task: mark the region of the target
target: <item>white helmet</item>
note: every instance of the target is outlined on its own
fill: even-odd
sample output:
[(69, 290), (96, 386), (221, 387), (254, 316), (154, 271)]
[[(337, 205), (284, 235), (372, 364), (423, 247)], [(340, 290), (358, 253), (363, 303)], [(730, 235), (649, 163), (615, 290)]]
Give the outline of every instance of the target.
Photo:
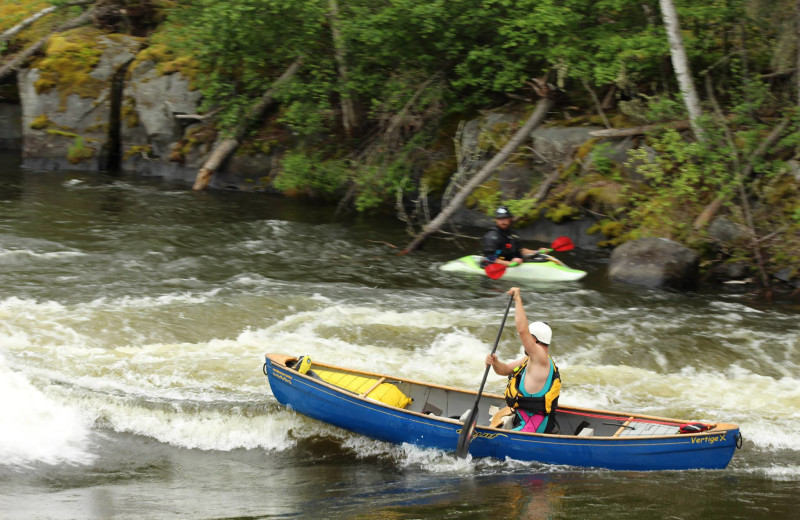
[(540, 342), (547, 345), (551, 344), (552, 335), (552, 331), (550, 327), (545, 323), (540, 321), (536, 321), (529, 324), (529, 330), (532, 335)]

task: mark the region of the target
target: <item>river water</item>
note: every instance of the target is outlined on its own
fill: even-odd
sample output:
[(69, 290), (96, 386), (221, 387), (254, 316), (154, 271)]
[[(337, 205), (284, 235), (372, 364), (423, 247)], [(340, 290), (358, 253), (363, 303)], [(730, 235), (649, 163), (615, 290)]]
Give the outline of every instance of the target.
[[(591, 271), (582, 282), (523, 286), (527, 315), (548, 321), (555, 331), (551, 352), (563, 373), (562, 403), (740, 425), (745, 441), (726, 470), (646, 473), (610, 471), (493, 460), (456, 460), (451, 454), (370, 440), (295, 414), (277, 404), (261, 371), (264, 353), (308, 354), (321, 361), (477, 390), (505, 307), (508, 283), (437, 271), (442, 262), (473, 251), (477, 240), (432, 240), (423, 251), (399, 258), (388, 244), (404, 245), (408, 239), (397, 219), (347, 216), (334, 221), (332, 207), (261, 194), (213, 191), (194, 193), (187, 186), (156, 179), (68, 171), (46, 172), (19, 169), (19, 155), (0, 151), (0, 519), (154, 518), (604, 518), (796, 518), (800, 497), (800, 310), (790, 304), (765, 304), (746, 291), (682, 294), (609, 284), (602, 253), (582, 251), (558, 254), (570, 265)], [(508, 360), (522, 353), (512, 327), (505, 328), (497, 352)], [(505, 380), (491, 374), (486, 390), (501, 393)]]

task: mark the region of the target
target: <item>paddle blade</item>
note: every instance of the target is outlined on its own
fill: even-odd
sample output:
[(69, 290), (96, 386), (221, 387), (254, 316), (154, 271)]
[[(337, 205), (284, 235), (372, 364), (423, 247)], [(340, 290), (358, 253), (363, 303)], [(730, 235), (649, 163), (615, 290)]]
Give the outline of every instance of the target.
[(467, 418), (462, 427), (460, 436), (458, 440), (456, 452), (456, 457), (461, 459), (466, 458), (475, 428), (476, 418), (477, 420), (478, 407), (475, 406)]
[(561, 252), (562, 251), (569, 251), (575, 248), (574, 244), (571, 239), (565, 236), (561, 236), (552, 241), (551, 248), (555, 251)]
[(496, 263), (492, 263), (486, 266), (485, 271), (488, 277), (495, 280), (501, 278), (505, 272), (506, 266)]

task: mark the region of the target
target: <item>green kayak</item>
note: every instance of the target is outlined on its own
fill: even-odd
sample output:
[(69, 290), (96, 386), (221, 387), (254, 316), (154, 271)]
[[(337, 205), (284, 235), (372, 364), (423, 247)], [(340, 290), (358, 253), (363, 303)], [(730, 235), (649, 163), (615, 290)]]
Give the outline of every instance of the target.
[[(505, 279), (527, 281), (573, 281), (582, 279), (587, 273), (581, 270), (572, 269), (559, 260), (549, 255), (540, 255), (543, 261), (526, 262), (515, 267), (508, 267), (501, 277)], [(468, 255), (441, 265), (440, 269), (444, 271), (480, 274), (486, 276), (486, 272), (480, 265), (483, 258), (478, 255)]]

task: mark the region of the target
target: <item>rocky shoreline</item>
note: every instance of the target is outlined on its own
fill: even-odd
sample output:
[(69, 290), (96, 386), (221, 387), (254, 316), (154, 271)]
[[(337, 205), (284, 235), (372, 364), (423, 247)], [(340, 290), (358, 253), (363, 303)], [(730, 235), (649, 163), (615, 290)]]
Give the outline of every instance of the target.
[[(199, 112), (202, 94), (193, 88), (190, 75), (178, 69), (166, 71), (147, 48), (142, 38), (117, 34), (109, 35), (90, 27), (58, 35), (45, 56), (17, 74), (14, 83), (5, 82), (0, 100), (0, 148), (21, 148), (24, 168), (49, 170), (70, 169), (90, 171), (115, 170), (191, 183), (220, 136)], [(694, 290), (700, 277), (698, 254), (667, 240), (645, 239), (625, 243), (611, 254), (610, 277), (629, 283), (682, 290)], [(593, 140), (592, 133), (603, 129), (595, 126), (547, 127), (532, 131), (527, 145), (537, 159), (527, 166), (510, 163), (496, 172), (497, 185), (505, 198), (516, 199), (523, 197), (542, 181), (544, 174), (568, 162), (580, 148)], [(274, 192), (271, 184), (286, 146), (275, 146), (268, 150), (245, 148), (229, 159), (211, 180), (210, 188)], [(560, 235), (569, 235), (580, 248), (598, 248), (603, 238), (601, 233), (588, 233), (596, 221), (590, 214), (558, 224), (543, 218), (522, 228), (522, 238), (547, 242)], [(482, 134), (519, 119), (519, 113), (488, 112), (466, 123), (461, 142), (465, 154), (479, 150)], [(748, 281), (747, 270), (725, 262), (705, 278), (714, 282)], [(723, 217), (710, 226), (712, 238), (721, 248), (742, 238)], [(609, 158), (623, 167), (632, 140), (623, 138), (608, 140)], [(458, 224), (486, 226), (489, 220), (480, 212), (464, 209), (454, 218)], [(800, 284), (787, 274), (783, 281), (796, 289)], [(84, 61), (73, 59), (77, 49), (89, 56)]]

